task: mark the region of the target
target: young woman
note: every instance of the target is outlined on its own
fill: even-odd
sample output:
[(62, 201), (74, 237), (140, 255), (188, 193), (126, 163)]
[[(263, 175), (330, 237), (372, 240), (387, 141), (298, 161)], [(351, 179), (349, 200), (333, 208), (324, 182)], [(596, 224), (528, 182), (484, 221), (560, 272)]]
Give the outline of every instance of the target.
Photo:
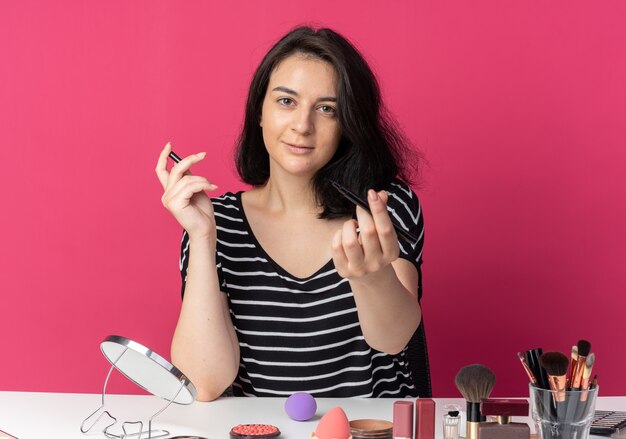
[[(316, 396), (385, 396), (398, 397), (417, 396), (404, 349), (421, 320), (418, 291), (423, 239), (423, 223), (418, 199), (405, 183), (409, 151), (383, 110), (376, 79), (364, 59), (348, 41), (332, 30), (302, 27), (289, 32), (267, 53), (254, 75), (249, 91), (243, 128), (235, 155), (241, 179), (253, 189), (209, 199), (205, 192), (218, 188), (205, 178), (189, 174), (190, 168), (205, 157), (205, 152), (189, 156), (168, 170), (169, 142), (161, 153), (155, 170), (164, 189), (163, 203), (185, 230), (182, 245), (183, 302), (172, 344), (172, 360), (197, 386), (199, 400), (215, 400), (232, 383), (234, 395), (259, 396), (287, 396), (301, 390)], [(350, 203), (330, 184), (335, 181), (367, 198), (371, 213)], [(420, 239), (412, 245), (398, 240), (391, 217)]]

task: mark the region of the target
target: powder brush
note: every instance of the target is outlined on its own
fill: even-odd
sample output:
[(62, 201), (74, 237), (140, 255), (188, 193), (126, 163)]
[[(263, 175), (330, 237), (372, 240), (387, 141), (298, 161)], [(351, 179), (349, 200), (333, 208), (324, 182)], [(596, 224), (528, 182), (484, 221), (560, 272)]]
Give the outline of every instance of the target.
[(479, 364), (475, 364), (466, 366), (460, 369), (455, 378), (455, 382), (456, 386), (467, 402), (467, 420), (466, 435), (467, 439), (477, 439), (478, 435), (478, 424), (487, 420), (480, 412), (480, 403), (482, 399), (488, 398), (495, 385), (496, 379), (495, 374), (486, 366)]
[(569, 358), (560, 352), (545, 352), (540, 358), (540, 362), (542, 366), (546, 371), (548, 375), (551, 388), (556, 402), (562, 402), (565, 400), (566, 382), (566, 378), (569, 362)]

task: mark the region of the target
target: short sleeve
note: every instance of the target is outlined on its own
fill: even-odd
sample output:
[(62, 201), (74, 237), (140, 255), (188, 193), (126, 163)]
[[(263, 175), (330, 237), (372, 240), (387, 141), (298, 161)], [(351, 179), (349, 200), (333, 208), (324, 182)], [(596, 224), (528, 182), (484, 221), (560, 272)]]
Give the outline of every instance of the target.
[(400, 248), (400, 257), (409, 261), (421, 272), (422, 257), (424, 238), (424, 223), (421, 206), (417, 196), (407, 185), (398, 181), (394, 181), (390, 186), (388, 193), (388, 209), (392, 218), (407, 231), (419, 238), (416, 243), (410, 244), (403, 240), (399, 240)]

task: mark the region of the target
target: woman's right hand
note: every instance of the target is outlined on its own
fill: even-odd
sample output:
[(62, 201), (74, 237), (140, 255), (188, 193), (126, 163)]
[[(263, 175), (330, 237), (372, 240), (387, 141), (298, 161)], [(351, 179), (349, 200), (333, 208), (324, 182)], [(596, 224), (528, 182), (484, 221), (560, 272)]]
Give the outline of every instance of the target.
[(214, 213), (212, 203), (204, 191), (211, 191), (218, 188), (204, 177), (192, 175), (188, 172), (191, 166), (203, 160), (206, 153), (200, 153), (185, 157), (168, 172), (167, 167), (168, 158), (172, 145), (168, 142), (160, 154), (156, 168), (156, 173), (164, 191), (162, 202), (165, 208), (169, 210), (189, 235), (190, 239), (208, 239), (214, 243), (216, 235)]

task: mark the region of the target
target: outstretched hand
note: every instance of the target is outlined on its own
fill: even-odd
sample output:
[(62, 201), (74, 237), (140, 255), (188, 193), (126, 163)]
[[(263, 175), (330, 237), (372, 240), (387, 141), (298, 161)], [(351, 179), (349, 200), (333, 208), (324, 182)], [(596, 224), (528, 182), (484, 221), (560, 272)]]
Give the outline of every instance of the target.
[[(376, 273), (397, 259), (400, 251), (397, 236), (386, 207), (388, 198), (385, 191), (376, 192), (370, 189), (368, 193), (368, 202), (372, 215), (358, 205), (356, 209), (357, 219), (346, 221), (341, 229), (334, 235), (332, 243), (332, 252), (334, 264), (339, 275), (345, 278), (352, 279), (364, 278)], [(357, 235), (357, 226), (360, 231)]]

